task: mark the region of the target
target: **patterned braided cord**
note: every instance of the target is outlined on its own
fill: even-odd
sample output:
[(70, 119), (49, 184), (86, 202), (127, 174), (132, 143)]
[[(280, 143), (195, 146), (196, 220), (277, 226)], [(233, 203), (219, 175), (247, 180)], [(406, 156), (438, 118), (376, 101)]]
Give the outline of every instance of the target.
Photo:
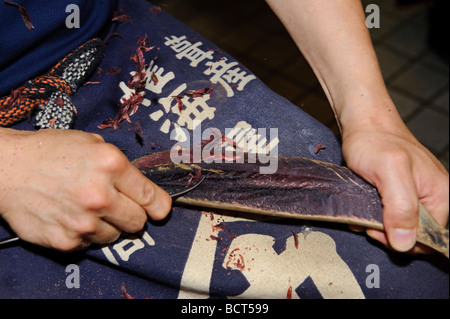
[(70, 96), (76, 93), (78, 88), (95, 70), (99, 64), (103, 56), (103, 43), (99, 38), (95, 38), (85, 43), (73, 51), (56, 64), (48, 73), (26, 82), (19, 88), (12, 90), (11, 94), (0, 99), (0, 126), (5, 127), (13, 125), (25, 119), (30, 119), (36, 110), (35, 126), (40, 129), (47, 128), (69, 129), (73, 124), (76, 114), (76, 109), (71, 101)]

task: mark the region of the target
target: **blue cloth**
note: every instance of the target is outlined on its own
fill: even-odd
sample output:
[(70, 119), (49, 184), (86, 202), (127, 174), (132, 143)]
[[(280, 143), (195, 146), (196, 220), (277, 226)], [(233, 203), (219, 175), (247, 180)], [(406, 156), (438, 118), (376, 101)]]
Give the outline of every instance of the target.
[[(129, 293), (136, 298), (183, 298), (187, 297), (222, 298), (234, 296), (280, 298), (449, 298), (448, 260), (437, 255), (414, 257), (391, 252), (362, 234), (352, 232), (343, 225), (228, 215), (175, 207), (169, 217), (162, 222), (148, 222), (143, 233), (136, 237), (124, 238), (106, 247), (93, 247), (83, 253), (63, 254), (22, 243), (0, 249), (0, 298), (120, 298), (123, 282)], [(120, 33), (124, 38), (111, 37), (107, 43), (105, 57), (100, 66), (102, 71), (94, 74), (89, 81), (101, 83), (82, 86), (72, 100), (79, 112), (74, 128), (99, 134), (122, 150), (131, 161), (152, 152), (171, 150), (182, 127), (188, 138), (192, 138), (193, 128), (191, 120), (200, 119), (202, 130), (213, 126), (225, 134), (225, 128), (242, 128), (241, 133), (250, 137), (266, 128), (268, 141), (277, 146), (279, 155), (300, 156), (343, 164), (339, 141), (331, 131), (288, 101), (270, 90), (248, 70), (223, 51), (164, 12), (160, 12), (144, 1), (121, 0), (117, 8), (123, 8), (132, 21), (115, 25), (110, 31)], [(123, 122), (118, 130), (97, 128), (102, 121), (116, 116), (121, 99), (130, 93), (125, 84), (136, 67), (129, 57), (137, 50), (137, 38), (147, 35), (153, 49), (145, 54), (149, 74), (154, 73), (159, 79), (158, 84), (148, 83), (145, 89), (145, 99), (135, 114), (130, 117), (131, 123)], [(185, 108), (181, 114), (172, 96), (184, 94), (185, 90), (197, 90), (213, 86), (211, 96), (184, 100)], [(66, 266), (77, 265), (80, 277), (80, 288), (68, 288)], [(134, 126), (137, 121), (144, 131), (142, 141), (137, 140)], [(15, 126), (16, 129), (33, 130), (32, 124), (25, 121)], [(0, 227), (0, 239), (9, 236), (8, 227)], [(108, 74), (107, 70), (115, 67), (122, 69), (118, 74)], [(327, 145), (317, 155), (314, 150), (317, 144)], [(278, 128), (278, 136), (269, 135), (269, 128)]]
[[(0, 97), (10, 93), (11, 89), (19, 86), (24, 82), (47, 71), (59, 59), (63, 57), (76, 47), (93, 37), (107, 32), (108, 23), (117, 5), (117, 1), (101, 0), (92, 1), (80, 0), (53, 1), (49, 0), (19, 0), (14, 2), (24, 7), (28, 13), (34, 26), (34, 30), (28, 30), (20, 15), (18, 8), (0, 1)], [(68, 28), (65, 21), (72, 11), (66, 13), (66, 9), (69, 4), (77, 6), (80, 10), (80, 28)]]

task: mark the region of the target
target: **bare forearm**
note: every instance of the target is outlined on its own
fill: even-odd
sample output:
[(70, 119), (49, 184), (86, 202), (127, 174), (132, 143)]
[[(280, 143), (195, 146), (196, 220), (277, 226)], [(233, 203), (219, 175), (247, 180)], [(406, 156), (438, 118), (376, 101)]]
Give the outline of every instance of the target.
[(385, 123), (393, 120), (397, 122), (399, 117), (388, 95), (366, 25), (364, 12), (360, 0), (266, 0), (285, 26), (311, 66), (323, 88), (335, 113), (341, 129), (345, 130), (368, 121), (377, 121), (382, 118)]
[(388, 94), (365, 22), (365, 16), (360, 0), (266, 0), (285, 26), (311, 66), (322, 86), (336, 115), (342, 134), (342, 148), (345, 161), (350, 168), (377, 187), (383, 202), (383, 221), (386, 234), (370, 230), (369, 234), (384, 244), (389, 245), (400, 251), (408, 251), (414, 246), (418, 217), (419, 200), (443, 226), (448, 222), (448, 174), (435, 157), (417, 141), (403, 122)]

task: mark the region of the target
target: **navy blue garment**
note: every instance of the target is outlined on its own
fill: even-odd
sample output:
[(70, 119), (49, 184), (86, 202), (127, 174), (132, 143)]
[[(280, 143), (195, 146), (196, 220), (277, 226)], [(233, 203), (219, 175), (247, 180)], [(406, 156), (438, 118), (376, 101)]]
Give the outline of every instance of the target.
[[(448, 260), (439, 255), (411, 256), (390, 251), (364, 234), (351, 232), (347, 226), (317, 222), (277, 219), (232, 213), (222, 213), (174, 207), (168, 218), (160, 222), (148, 221), (144, 230), (138, 234), (122, 238), (109, 245), (71, 254), (63, 254), (21, 242), (0, 249), (0, 298), (121, 298), (123, 286), (131, 296), (138, 298), (364, 298), (449, 298)], [(170, 150), (178, 142), (194, 144), (194, 133), (211, 127), (228, 134), (240, 144), (245, 136), (252, 141), (251, 145), (268, 144), (271, 151), (284, 155), (305, 157), (343, 165), (339, 141), (331, 131), (287, 100), (272, 91), (235, 59), (166, 13), (142, 0), (120, 0), (116, 9), (123, 8), (131, 20), (112, 24), (110, 30), (121, 35), (109, 38), (100, 68), (71, 99), (79, 111), (73, 128), (100, 134), (109, 142), (117, 146), (131, 160), (156, 152)], [(129, 57), (136, 53), (138, 37), (146, 37), (153, 49), (145, 53), (147, 75), (155, 74), (158, 83), (148, 80), (144, 90), (145, 96), (137, 111), (117, 129), (98, 127), (106, 119), (115, 118), (119, 105), (133, 92), (126, 85), (136, 65)], [(197, 90), (211, 87), (214, 91), (202, 97), (183, 98), (184, 110), (180, 112), (175, 96), (183, 96), (187, 90)], [(26, 121), (14, 125), (15, 129), (34, 130), (33, 124)], [(4, 224), (0, 229), (0, 239), (12, 234)], [(142, 138), (137, 138), (134, 125), (138, 122), (143, 131)], [(315, 147), (319, 144), (327, 146), (316, 154)]]
[[(0, 1), (0, 97), (10, 93), (11, 89), (17, 87), (28, 80), (47, 71), (59, 59), (63, 57), (76, 47), (93, 37), (107, 31), (105, 27), (110, 20), (113, 12), (116, 8), (117, 1), (101, 0), (92, 1), (80, 0), (53, 1), (49, 0), (18, 0), (14, 2), (24, 7), (30, 16), (34, 29), (29, 31), (22, 19), (18, 8)], [(80, 10), (80, 28), (67, 28), (66, 20), (72, 12), (70, 8), (66, 11), (67, 5), (76, 5)]]

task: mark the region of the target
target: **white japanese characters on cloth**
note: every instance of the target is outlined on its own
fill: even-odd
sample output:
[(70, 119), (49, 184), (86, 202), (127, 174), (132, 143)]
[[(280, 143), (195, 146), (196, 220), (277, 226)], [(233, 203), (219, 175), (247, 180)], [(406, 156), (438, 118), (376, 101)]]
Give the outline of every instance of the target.
[[(369, 298), (438, 298), (448, 296), (448, 271), (445, 267), (445, 259), (434, 256), (416, 258), (394, 253), (371, 241), (363, 234), (351, 232), (347, 227), (317, 222), (292, 221), (252, 216), (236, 212), (200, 211), (175, 206), (168, 218), (160, 222), (149, 221), (144, 230), (137, 234), (125, 235), (115, 243), (72, 255), (35, 251), (29, 247), (12, 247), (0, 251), (0, 264), (9, 266), (0, 268), (0, 280), (15, 288), (6, 292), (0, 288), (0, 296), (14, 295), (19, 289), (28, 296), (39, 297), (58, 294), (66, 297), (97, 296), (100, 290), (104, 298), (121, 298), (121, 288), (126, 286), (126, 295), (138, 298)], [(109, 38), (100, 68), (72, 99), (78, 111), (74, 128), (100, 134), (109, 142), (117, 146), (131, 160), (156, 152), (169, 150), (178, 145), (192, 147), (216, 132), (224, 136), (222, 147), (238, 147), (248, 151), (307, 157), (342, 165), (339, 141), (332, 132), (291, 103), (268, 88), (249, 70), (223, 51), (161, 10), (154, 10), (147, 2), (122, 0), (119, 5), (131, 19), (110, 30), (122, 36)], [(138, 37), (146, 37), (152, 50), (144, 53), (145, 62), (143, 86), (138, 92), (127, 84), (138, 71), (130, 57), (136, 53)], [(135, 94), (141, 95), (139, 105), (116, 127), (101, 128), (103, 121), (116, 118), (121, 105)], [(78, 265), (85, 279), (78, 290), (57, 283), (65, 280), (64, 268), (69, 262)], [(30, 284), (30, 274), (23, 270), (29, 260), (42, 271), (32, 275), (39, 285)], [(104, 71), (115, 66), (121, 71), (108, 74)], [(17, 128), (30, 129), (27, 123), (20, 123)], [(317, 152), (316, 145), (327, 146)]]

